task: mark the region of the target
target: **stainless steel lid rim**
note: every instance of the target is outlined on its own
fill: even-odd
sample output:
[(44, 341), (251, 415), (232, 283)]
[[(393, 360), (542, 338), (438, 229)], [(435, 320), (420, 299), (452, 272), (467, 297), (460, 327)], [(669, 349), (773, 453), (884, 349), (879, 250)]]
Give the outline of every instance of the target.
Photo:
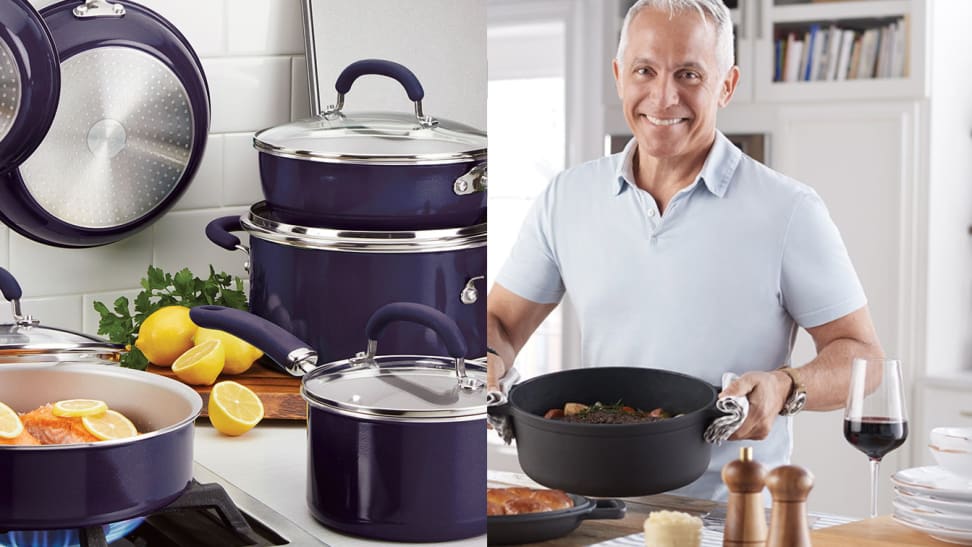
[[(382, 355), (369, 361), (359, 357), (352, 359), (322, 365), (305, 375), (301, 384), (301, 395), (311, 407), (345, 416), (382, 422), (430, 423), (485, 420), (486, 414), (485, 390), (481, 389), (471, 391), (459, 387), (454, 359), (447, 357), (407, 355)], [(466, 370), (469, 375), (485, 378), (485, 366), (470, 362)], [(448, 402), (434, 399), (447, 398)]]
[(276, 221), (260, 216), (262, 202), (252, 207), (248, 215), (241, 217), (241, 226), (253, 237), (274, 243), (301, 248), (364, 253), (413, 253), (454, 251), (482, 247), (487, 243), (487, 223), (461, 228), (412, 231), (370, 231), (317, 228), (294, 225)]
[(275, 146), (258, 140), (254, 137), (253, 145), (258, 151), (278, 157), (323, 163), (343, 164), (380, 165), (398, 166), (407, 165), (445, 165), (485, 160), (489, 156), (486, 149), (474, 150), (467, 152), (451, 154), (397, 155), (373, 155), (336, 153), (332, 154)]

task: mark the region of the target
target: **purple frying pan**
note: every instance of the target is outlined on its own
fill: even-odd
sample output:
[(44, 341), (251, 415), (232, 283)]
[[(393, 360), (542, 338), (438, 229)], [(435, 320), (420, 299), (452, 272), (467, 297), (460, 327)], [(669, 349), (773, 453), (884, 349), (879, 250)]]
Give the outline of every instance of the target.
[(199, 165), (207, 139), (210, 117), (209, 89), (199, 60), (184, 36), (164, 18), (141, 5), (125, 0), (66, 0), (47, 7), (40, 12), (53, 37), (60, 63), (61, 93), (54, 121), (39, 147), (19, 167), (0, 178), (0, 219), (20, 234), (39, 242), (62, 247), (90, 247), (114, 242), (145, 228), (166, 212), (185, 191)]
[(40, 16), (26, 0), (8, 0), (0, 3), (0, 174), (16, 167), (34, 151), (47, 133), (56, 111), (60, 89), (60, 72), (58, 56), (52, 39)]

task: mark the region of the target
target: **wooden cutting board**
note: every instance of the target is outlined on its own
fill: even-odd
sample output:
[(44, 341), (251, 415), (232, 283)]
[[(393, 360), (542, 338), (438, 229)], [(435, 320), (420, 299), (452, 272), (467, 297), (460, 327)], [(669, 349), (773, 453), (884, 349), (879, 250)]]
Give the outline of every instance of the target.
[[(239, 375), (221, 375), (217, 381), (232, 380), (244, 385), (255, 392), (260, 398), (264, 406), (266, 419), (306, 420), (306, 405), (300, 394), (301, 379), (282, 372), (272, 364), (261, 359), (246, 372)], [(207, 407), (211, 386), (190, 386), (203, 397), (203, 407), (202, 416), (208, 416)], [(146, 371), (177, 379), (169, 368), (155, 366), (150, 364)]]
[(885, 515), (837, 526), (811, 531), (811, 539), (813, 547), (945, 547), (953, 544), (940, 541), (918, 531), (913, 530), (892, 520), (890, 516)]

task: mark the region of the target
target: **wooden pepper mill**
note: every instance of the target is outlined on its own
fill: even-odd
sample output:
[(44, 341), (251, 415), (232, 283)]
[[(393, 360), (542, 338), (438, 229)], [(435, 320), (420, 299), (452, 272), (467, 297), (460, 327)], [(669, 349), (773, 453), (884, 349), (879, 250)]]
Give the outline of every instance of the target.
[(742, 447), (740, 451), (740, 458), (726, 464), (722, 470), (722, 479), (729, 489), (729, 494), (723, 540), (723, 547), (765, 547), (768, 534), (762, 495), (767, 474), (765, 468), (758, 462), (753, 460), (753, 447)]
[(806, 469), (793, 465), (784, 465), (774, 469), (767, 475), (766, 484), (772, 494), (773, 500), (767, 547), (811, 547), (809, 524), (807, 520), (806, 501), (813, 484), (813, 475)]

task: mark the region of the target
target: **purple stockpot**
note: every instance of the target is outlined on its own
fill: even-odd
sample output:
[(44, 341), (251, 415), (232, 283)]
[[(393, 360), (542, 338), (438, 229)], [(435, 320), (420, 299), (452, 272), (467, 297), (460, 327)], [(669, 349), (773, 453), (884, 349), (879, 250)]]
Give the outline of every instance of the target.
[[(223, 217), (210, 222), (206, 229), (207, 238), (227, 250), (245, 249), (231, 232), (244, 229), (249, 233), (250, 311), (284, 328), (317, 350), (324, 362), (346, 359), (361, 349), (364, 326), (372, 311), (389, 302), (406, 301), (427, 304), (445, 313), (458, 323), (472, 356), (485, 356), (485, 311), (486, 225), (446, 230), (380, 232), (342, 231), (291, 225), (277, 222), (265, 203), (257, 203), (246, 217)], [(382, 341), (387, 353), (443, 354), (445, 348), (435, 333), (419, 325), (405, 323), (391, 326)]]
[(16, 167), (36, 149), (46, 134), (55, 115), (60, 89), (60, 68), (57, 52), (49, 32), (41, 17), (27, 0), (12, 0), (0, 3), (0, 174)]
[(127, 0), (66, 0), (43, 8), (40, 12), (56, 46), (61, 82), (57, 112), (36, 114), (53, 116), (50, 128), (34, 152), (15, 168), (0, 177), (0, 219), (19, 234), (44, 244), (66, 247), (91, 247), (115, 242), (146, 227), (163, 215), (183, 195), (199, 166), (207, 139), (210, 117), (209, 92), (202, 65), (186, 39), (172, 24), (148, 8)]
[(102, 364), (52, 363), (4, 364), (0, 367), (0, 400), (16, 411), (25, 412), (58, 400), (81, 398), (99, 399), (131, 419), (142, 434), (134, 438), (81, 444), (36, 446), (0, 446), (0, 531), (85, 527), (121, 521), (144, 515), (169, 504), (181, 494), (192, 478), (193, 456), (193, 424), (202, 409), (202, 400), (196, 392), (180, 382), (154, 374)]
[[(337, 104), (316, 117), (260, 131), (254, 137), (254, 146), (258, 149), (262, 185), (266, 200), (288, 223), (331, 228), (377, 230), (420, 230), (480, 224), (486, 221), (486, 134), (468, 126), (427, 116), (422, 111), (423, 88), (415, 75), (407, 68), (394, 62), (370, 59), (352, 63), (337, 77)], [(343, 112), (344, 98), (355, 80), (362, 75), (384, 75), (399, 81), (415, 108), (415, 115), (393, 112)]]
[[(389, 303), (373, 313), (364, 329), (368, 349), (354, 358), (317, 366), (318, 354), (288, 332), (247, 312), (214, 306), (195, 307), (189, 312), (193, 321), (201, 327), (225, 330), (255, 345), (284, 368), (303, 375), (301, 392), (308, 405), (308, 504), (314, 517), (325, 525), (347, 533), (384, 540), (418, 542), (446, 541), (485, 534), (486, 528), (485, 367), (465, 363), (466, 346), (454, 321), (434, 308), (412, 303)], [(387, 326), (396, 321), (417, 322), (441, 335), (450, 357), (407, 355), (376, 356), (378, 341)]]

